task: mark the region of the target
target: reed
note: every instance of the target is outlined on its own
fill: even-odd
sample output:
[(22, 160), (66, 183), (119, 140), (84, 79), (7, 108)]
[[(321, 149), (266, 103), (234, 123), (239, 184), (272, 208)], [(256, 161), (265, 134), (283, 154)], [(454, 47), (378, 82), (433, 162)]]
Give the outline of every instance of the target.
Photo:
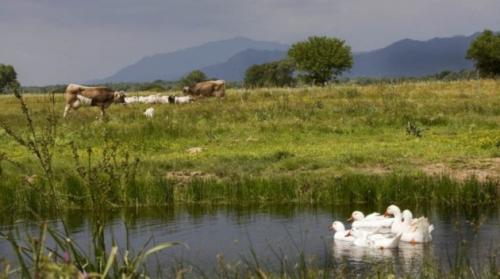
[[(41, 211), (56, 207), (79, 208), (162, 205), (176, 203), (312, 203), (345, 203), (428, 202), (460, 205), (494, 203), (499, 199), (498, 164), (500, 141), (498, 125), (500, 118), (500, 80), (481, 80), (479, 88), (477, 81), (437, 82), (404, 82), (396, 84), (373, 84), (364, 86), (345, 84), (322, 88), (269, 88), (250, 90), (229, 90), (225, 100), (206, 99), (187, 105), (157, 105), (155, 119), (146, 119), (141, 113), (148, 105), (127, 106), (112, 105), (107, 121), (96, 120), (97, 112), (92, 109), (80, 109), (65, 120), (60, 119), (63, 109), (62, 96), (54, 94), (44, 95), (22, 94), (17, 88), (14, 95), (0, 97), (0, 211)], [(186, 151), (192, 147), (201, 147), (201, 152), (193, 154)]]
[(467, 255), (465, 245), (459, 246), (455, 258), (444, 262), (432, 257), (424, 257), (419, 265), (409, 263), (403, 268), (391, 260), (377, 261), (372, 262), (368, 259), (364, 268), (354, 268), (347, 262), (334, 260), (330, 248), (325, 247), (324, 260), (320, 261), (312, 255), (307, 255), (297, 247), (297, 256), (290, 259), (282, 252), (272, 249), (275, 259), (273, 263), (261, 257), (251, 248), (243, 253), (237, 261), (227, 261), (223, 255), (216, 255), (216, 263), (212, 269), (204, 270), (184, 261), (177, 262), (167, 269), (164, 262), (157, 261), (158, 268), (153, 264), (146, 265), (147, 258), (161, 251), (180, 244), (176, 242), (165, 242), (150, 247), (151, 237), (138, 252), (133, 253), (129, 244), (118, 244), (113, 238), (110, 243), (103, 236), (104, 227), (97, 222), (93, 222), (95, 227), (92, 234), (92, 253), (88, 254), (64, 231), (59, 231), (40, 221), (37, 235), (28, 235), (23, 239), (15, 227), (7, 232), (1, 232), (0, 236), (8, 241), (17, 258), (16, 262), (0, 262), (0, 278), (20, 277), (25, 278), (169, 278), (309, 278), (459, 278), (498, 278), (500, 271), (497, 264), (498, 251), (492, 251), (489, 257), (479, 265), (472, 264)]

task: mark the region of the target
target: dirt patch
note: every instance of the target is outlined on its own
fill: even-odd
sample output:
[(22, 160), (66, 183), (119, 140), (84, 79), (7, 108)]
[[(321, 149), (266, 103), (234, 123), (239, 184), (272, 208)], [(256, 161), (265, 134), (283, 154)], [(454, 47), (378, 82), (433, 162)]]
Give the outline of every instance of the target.
[(168, 172), (165, 176), (166, 179), (174, 181), (179, 184), (186, 184), (193, 180), (210, 180), (218, 178), (215, 174), (204, 173), (200, 171), (171, 171), (173, 172)]
[(186, 149), (186, 152), (190, 154), (194, 154), (201, 153), (203, 150), (203, 148), (199, 147), (194, 147)]
[(358, 171), (367, 174), (380, 175), (384, 175), (389, 174), (392, 170), (382, 165), (376, 165), (372, 166), (368, 166), (357, 168), (356, 167), (356, 171)]
[(471, 162), (468, 162), (466, 166), (464, 165), (453, 166), (453, 167), (443, 163), (432, 164), (421, 167), (421, 170), (425, 173), (429, 175), (448, 175), (453, 178), (458, 180), (463, 181), (471, 177), (474, 177), (480, 181), (495, 180), (500, 181), (500, 158), (493, 158), (489, 159), (484, 159)]

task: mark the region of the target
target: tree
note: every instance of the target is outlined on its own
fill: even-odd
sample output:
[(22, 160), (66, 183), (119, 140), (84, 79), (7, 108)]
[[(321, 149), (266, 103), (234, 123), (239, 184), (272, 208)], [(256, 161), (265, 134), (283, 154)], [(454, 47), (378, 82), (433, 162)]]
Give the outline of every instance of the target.
[(295, 66), (293, 62), (287, 59), (284, 60), (282, 60), (264, 64), (254, 65), (248, 68), (245, 75), (244, 83), (246, 87), (255, 87), (274, 86), (278, 87), (289, 86), (294, 86), (295, 80), (293, 77), (293, 73), (295, 70)]
[(196, 83), (207, 80), (207, 77), (205, 73), (199, 70), (195, 70), (184, 76), (180, 81), (180, 85), (181, 87), (190, 86)]
[(18, 85), (17, 78), (17, 74), (13, 66), (9, 65), (0, 64), (0, 93), (4, 93), (8, 88)]
[(298, 70), (304, 72), (301, 76), (303, 77), (306, 82), (321, 85), (335, 78), (344, 71), (351, 68), (353, 63), (353, 60), (350, 47), (342, 40), (335, 38), (331, 38), (324, 36), (313, 36), (308, 38), (308, 40), (296, 43), (292, 45), (288, 52), (288, 56), (295, 61)]
[(483, 77), (491, 77), (500, 76), (500, 33), (495, 33), (489, 30), (486, 30), (472, 42), (467, 52), (466, 58), (470, 59), (475, 61), (475, 66), (482, 78)]

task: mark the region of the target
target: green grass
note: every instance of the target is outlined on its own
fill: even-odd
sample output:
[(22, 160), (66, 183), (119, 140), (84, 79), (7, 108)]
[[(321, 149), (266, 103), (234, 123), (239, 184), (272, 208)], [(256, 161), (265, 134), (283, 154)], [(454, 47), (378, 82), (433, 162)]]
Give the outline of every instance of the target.
[[(83, 108), (71, 114), (67, 120), (58, 119), (52, 147), (54, 151), (53, 165), (57, 198), (66, 207), (90, 207), (93, 203), (108, 206), (155, 205), (176, 202), (281, 202), (285, 201), (302, 202), (373, 202), (395, 200), (430, 200), (442, 202), (473, 203), (498, 201), (498, 181), (500, 149), (500, 80), (401, 83), (396, 85), (378, 84), (363, 86), (344, 85), (322, 88), (228, 90), (226, 100), (206, 99), (187, 105), (154, 105), (156, 112), (154, 119), (146, 119), (141, 113), (150, 105), (111, 106), (107, 122), (96, 119), (99, 114), (96, 108)], [(47, 206), (48, 188), (39, 164), (29, 152), (0, 129), (0, 178), (0, 210), (24, 207), (42, 208)], [(83, 166), (87, 166), (86, 149), (92, 148), (92, 166), (111, 164), (103, 161), (104, 151), (115, 145), (118, 152), (110, 160), (120, 161), (112, 166), (114, 174), (97, 174), (99, 183), (90, 183), (78, 173), (70, 143), (76, 146)], [(0, 96), (0, 119), (17, 133), (29, 135), (18, 101), (12, 96)], [(36, 128), (42, 132), (51, 104), (49, 96), (25, 94)], [(140, 160), (131, 180), (128, 172), (120, 173), (121, 164), (131, 163), (135, 157)], [(435, 166), (441, 166), (452, 179), (428, 178)], [(407, 132), (408, 122), (417, 127), (421, 133), (421, 138)], [(63, 107), (62, 96), (56, 96), (56, 114), (62, 115)], [(35, 174), (39, 175), (33, 184), (24, 183), (24, 177)], [(194, 154), (186, 152), (190, 147), (202, 147), (202, 152)], [(399, 182), (411, 185), (404, 191), (397, 186)], [(23, 170), (4, 159), (22, 164)], [(468, 176), (477, 174), (477, 180), (467, 180)], [(170, 180), (179, 178), (176, 184)], [(373, 181), (385, 185), (379, 187)]]

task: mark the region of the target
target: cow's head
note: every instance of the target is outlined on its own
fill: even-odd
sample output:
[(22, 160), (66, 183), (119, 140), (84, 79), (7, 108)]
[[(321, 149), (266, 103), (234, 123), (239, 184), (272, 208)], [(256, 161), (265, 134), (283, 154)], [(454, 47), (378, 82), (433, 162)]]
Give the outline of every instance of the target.
[(190, 90), (190, 87), (187, 86), (183, 88), (183, 92), (184, 94), (188, 94)]
[(114, 103), (119, 103), (123, 104), (127, 103), (125, 101), (125, 92), (123, 91), (115, 91), (114, 94)]

